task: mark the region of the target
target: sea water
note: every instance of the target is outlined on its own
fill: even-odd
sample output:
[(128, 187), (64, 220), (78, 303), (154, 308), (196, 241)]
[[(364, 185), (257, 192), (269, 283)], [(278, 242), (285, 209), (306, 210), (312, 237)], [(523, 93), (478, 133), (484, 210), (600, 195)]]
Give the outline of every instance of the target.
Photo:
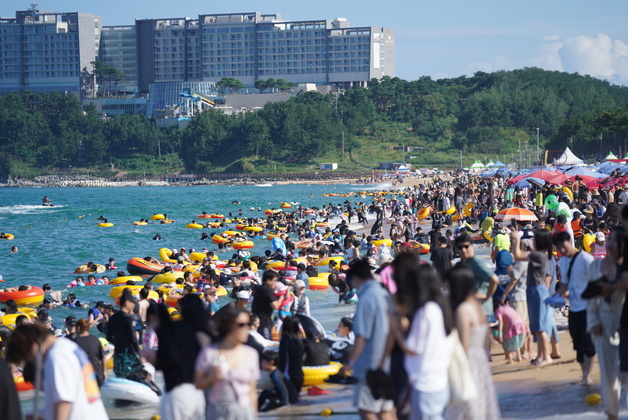
[[(210, 240), (200, 240), (201, 232), (213, 233), (229, 229), (187, 229), (186, 225), (193, 220), (202, 223), (208, 220), (197, 218), (201, 212), (238, 216), (241, 209), (243, 217), (263, 217), (266, 209), (280, 207), (280, 202), (296, 202), (303, 206), (321, 206), (330, 203), (336, 205), (356, 198), (336, 197), (322, 197), (326, 193), (355, 192), (364, 188), (348, 185), (283, 185), (267, 187), (243, 186), (144, 187), (92, 188), (0, 188), (0, 231), (15, 235), (15, 240), (0, 240), (0, 273), (3, 277), (5, 287), (27, 284), (39, 286), (49, 282), (54, 290), (62, 290), (65, 297), (71, 290), (80, 301), (92, 305), (99, 300), (110, 302), (108, 286), (90, 286), (66, 289), (67, 284), (76, 278), (73, 270), (89, 261), (104, 265), (110, 257), (115, 258), (118, 269), (101, 274), (114, 278), (118, 270), (126, 271), (126, 263), (130, 258), (152, 256), (159, 259), (159, 248), (193, 248), (198, 251), (205, 247), (217, 251), (217, 246)], [(339, 318), (353, 312), (354, 306), (339, 305), (336, 293), (330, 291), (308, 291), (313, 315), (328, 329), (335, 329)], [(61, 329), (65, 316), (87, 317), (87, 310), (59, 307), (52, 310), (53, 323)], [(165, 213), (176, 223), (164, 224), (154, 221), (144, 226), (134, 226), (132, 222), (147, 218), (156, 213)], [(263, 237), (254, 238), (255, 248), (251, 250), (252, 255), (263, 255), (264, 251), (271, 248), (270, 242)], [(114, 227), (97, 227), (100, 215), (113, 223)], [(235, 251), (229, 250), (218, 253), (220, 259), (228, 259)], [(46, 207), (41, 205), (43, 196), (48, 196), (54, 206)], [(151, 239), (158, 233), (162, 236), (161, 242)], [(18, 253), (11, 254), (11, 246), (18, 246)], [(223, 298), (223, 305), (229, 298)]]

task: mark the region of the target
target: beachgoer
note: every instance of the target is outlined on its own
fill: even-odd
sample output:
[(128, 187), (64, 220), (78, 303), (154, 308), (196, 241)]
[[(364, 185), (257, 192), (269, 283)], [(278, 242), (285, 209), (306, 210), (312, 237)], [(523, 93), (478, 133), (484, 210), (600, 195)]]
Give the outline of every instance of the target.
[(447, 273), (445, 280), (449, 286), (451, 306), (454, 313), (455, 325), (462, 344), (466, 352), (472, 376), (475, 382), (477, 392), (477, 396), (469, 401), (448, 407), (445, 418), (455, 420), (470, 420), (481, 419), (492, 420), (501, 418), (500, 410), (497, 401), (497, 396), (486, 354), (486, 344), (489, 332), (484, 310), (475, 296), (476, 292), (476, 280), (472, 271), (467, 268), (454, 268)]
[(279, 356), (276, 351), (268, 350), (263, 352), (261, 360), (262, 370), (268, 372), (272, 386), (263, 390), (260, 394), (258, 400), (259, 411), (264, 412), (269, 411), (282, 406), (297, 402), (298, 397), (290, 381), (286, 380), (282, 372), (277, 367)]
[(294, 316), (288, 316), (283, 321), (279, 351), (279, 359), (278, 368), (291, 383), (297, 394), (297, 399), (303, 384), (304, 378), (302, 369), (304, 356), (305, 352), (300, 329), (300, 323), (298, 318)]
[(592, 382), (590, 377), (592, 360), (595, 355), (595, 349), (590, 335), (587, 331), (587, 323), (586, 300), (582, 298), (582, 294), (587, 287), (589, 267), (595, 259), (589, 254), (578, 250), (574, 247), (572, 239), (567, 232), (559, 232), (553, 236), (552, 241), (557, 250), (562, 256), (559, 263), (562, 278), (556, 294), (566, 296), (568, 291), (570, 303), (569, 314), (569, 331), (572, 338), (577, 360), (582, 370), (582, 383), (589, 386)]
[(230, 303), (219, 310), (213, 318), (219, 334), (219, 341), (215, 344), (203, 348), (197, 356), (194, 382), (198, 389), (207, 390), (206, 420), (226, 419), (235, 420), (251, 420), (256, 417), (257, 405), (256, 382), (260, 375), (258, 353), (251, 347), (244, 345), (248, 338), (248, 325), (250, 320), (248, 312)]
[(7, 354), (7, 361), (17, 364), (26, 363), (35, 363), (38, 355), (43, 356), (43, 368), (44, 411), (47, 419), (55, 419), (68, 418), (76, 419), (105, 420), (109, 418), (100, 396), (98, 385), (93, 367), (84, 351), (75, 343), (65, 338), (55, 338), (44, 326), (37, 324), (25, 324), (16, 328), (10, 339)]
[(90, 324), (87, 319), (79, 319), (76, 323), (76, 327), (77, 333), (73, 339), (76, 344), (83, 349), (93, 367), (99, 388), (100, 386), (101, 388), (106, 379), (105, 354), (100, 340), (96, 336), (89, 334)]
[(388, 293), (373, 277), (371, 267), (365, 258), (354, 262), (349, 271), (353, 287), (357, 288), (360, 299), (357, 305), (353, 325), (356, 338), (354, 348), (346, 364), (344, 364), (341, 373), (345, 373), (349, 369), (353, 369), (353, 376), (358, 379), (355, 389), (355, 395), (354, 404), (358, 409), (362, 419), (369, 419), (378, 416), (382, 419), (393, 419), (393, 400), (381, 397), (375, 398), (366, 382), (366, 375), (368, 370), (382, 369), (385, 373), (389, 372), (389, 358), (386, 349), (390, 327), (389, 313), (391, 306)]
[(260, 320), (260, 325), (259, 332), (265, 339), (271, 339), (272, 337), (271, 331), (272, 327), (272, 321), (271, 317), (274, 311), (279, 308), (284, 299), (285, 295), (281, 296), (277, 298), (274, 293), (274, 289), (277, 283), (278, 273), (272, 270), (266, 270), (262, 278), (262, 285), (256, 288), (252, 304), (251, 312), (259, 316)]

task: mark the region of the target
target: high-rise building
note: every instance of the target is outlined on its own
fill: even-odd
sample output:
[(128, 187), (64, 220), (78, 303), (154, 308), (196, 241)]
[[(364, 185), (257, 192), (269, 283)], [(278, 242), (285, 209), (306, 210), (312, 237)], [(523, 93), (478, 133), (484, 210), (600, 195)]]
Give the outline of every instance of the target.
[(104, 26), (102, 29), (100, 47), (98, 57), (103, 63), (124, 73), (124, 80), (115, 86), (110, 84), (104, 88), (109, 91), (113, 89), (120, 91), (129, 92), (136, 91), (138, 86), (138, 65), (136, 27), (132, 25), (127, 26)]
[(101, 17), (86, 13), (69, 13), (29, 10), (16, 12), (16, 18), (0, 18), (0, 93), (18, 90), (27, 90), (37, 93), (54, 91), (80, 93), (85, 91), (91, 80), (88, 73), (92, 71), (91, 62), (96, 59), (99, 46), (101, 29)]
[(370, 27), (352, 28), (346, 19), (303, 21), (284, 21), (279, 14), (264, 14), (253, 12), (245, 13), (200, 15), (198, 19), (178, 18), (136, 20), (140, 89), (147, 89), (151, 83), (166, 81), (217, 81), (226, 77), (236, 78), (246, 86), (252, 86), (257, 79), (283, 79), (289, 82), (300, 83), (331, 84), (341, 87), (365, 85), (370, 79), (385, 76), (394, 76), (395, 67), (394, 50), (394, 33), (390, 28)]

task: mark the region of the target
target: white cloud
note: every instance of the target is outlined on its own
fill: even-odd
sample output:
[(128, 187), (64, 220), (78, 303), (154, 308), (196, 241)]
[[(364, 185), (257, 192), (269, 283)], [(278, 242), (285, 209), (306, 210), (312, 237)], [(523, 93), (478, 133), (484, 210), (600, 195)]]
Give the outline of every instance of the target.
[(602, 33), (595, 36), (580, 35), (575, 37), (567, 38), (561, 41), (559, 36), (553, 34), (544, 38), (546, 42), (541, 48), (538, 58), (531, 60), (531, 64), (549, 70), (557, 70), (585, 74), (620, 84), (628, 85), (628, 46), (624, 41), (611, 39), (608, 35)]

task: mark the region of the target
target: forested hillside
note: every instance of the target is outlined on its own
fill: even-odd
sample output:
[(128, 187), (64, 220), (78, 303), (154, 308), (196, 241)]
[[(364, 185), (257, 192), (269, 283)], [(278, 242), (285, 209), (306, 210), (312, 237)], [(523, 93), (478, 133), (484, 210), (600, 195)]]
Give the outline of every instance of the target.
[(571, 144), (578, 155), (605, 155), (610, 150), (624, 154), (628, 129), (628, 89), (586, 76), (529, 68), (510, 72), (477, 73), (472, 77), (436, 80), (425, 76), (413, 82), (391, 77), (371, 81), (369, 88), (356, 88), (337, 95), (302, 93), (285, 102), (268, 104), (263, 110), (236, 117), (227, 116), (216, 110), (210, 110), (197, 114), (186, 129), (158, 129), (153, 122), (142, 116), (118, 116), (104, 122), (93, 108), (83, 109), (75, 97), (56, 94), (33, 95), (28, 93), (0, 96), (0, 166), (7, 176), (29, 176), (59, 168), (76, 167), (150, 173), (234, 171), (265, 171), (272, 165), (303, 165), (331, 157), (339, 160), (366, 156), (372, 159), (382, 159), (369, 147), (381, 143), (419, 147), (427, 157), (434, 153), (457, 155), (461, 149), (464, 153), (501, 154), (516, 153), (520, 143), (536, 144), (537, 127), (543, 147), (557, 150)]

